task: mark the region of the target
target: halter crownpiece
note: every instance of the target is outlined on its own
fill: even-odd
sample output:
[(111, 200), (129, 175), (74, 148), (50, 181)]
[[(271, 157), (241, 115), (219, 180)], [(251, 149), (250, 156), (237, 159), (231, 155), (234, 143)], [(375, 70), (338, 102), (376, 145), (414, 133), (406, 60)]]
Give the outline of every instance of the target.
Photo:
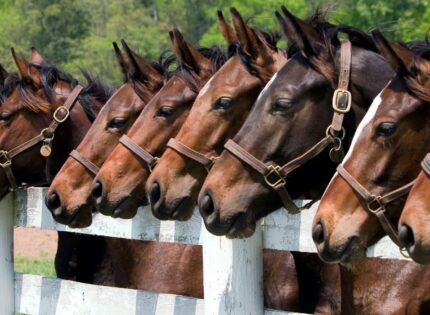
[[(0, 166), (4, 170), (10, 185), (10, 190), (13, 191), (19, 188), (15, 177), (12, 170), (12, 159), (16, 156), (41, 142), (43, 143), (40, 149), (40, 154), (47, 158), (45, 170), (46, 183), (48, 183), (50, 178), (50, 160), (49, 158), (52, 152), (52, 141), (55, 135), (55, 132), (59, 125), (66, 121), (70, 115), (70, 111), (75, 104), (83, 88), (82, 86), (77, 85), (72, 91), (63, 105), (58, 107), (53, 114), (53, 120), (49, 126), (41, 131), (39, 135), (23, 143), (8, 151), (4, 150), (0, 150)], [(21, 187), (25, 187), (25, 185), (21, 185)], [(42, 184), (41, 182), (36, 184)]]
[(343, 158), (343, 153), (342, 142), (345, 136), (345, 130), (343, 126), (344, 115), (350, 111), (352, 102), (352, 97), (349, 91), (349, 87), (351, 68), (352, 48), (350, 40), (342, 40), (340, 52), (340, 69), (338, 87), (334, 92), (332, 101), (332, 105), (334, 112), (332, 120), (326, 131), (326, 136), (303, 154), (281, 166), (273, 163), (264, 163), (252, 155), (238, 144), (232, 140), (227, 141), (224, 147), (227, 151), (262, 175), (266, 184), (277, 192), (285, 209), (292, 214), (296, 214), (305, 209), (307, 209), (316, 201), (312, 201), (301, 207), (297, 207), (293, 201), (286, 188), (287, 181), (286, 177), (294, 170), (321, 153), (326, 147), (331, 146), (329, 156), (333, 162), (340, 162)]

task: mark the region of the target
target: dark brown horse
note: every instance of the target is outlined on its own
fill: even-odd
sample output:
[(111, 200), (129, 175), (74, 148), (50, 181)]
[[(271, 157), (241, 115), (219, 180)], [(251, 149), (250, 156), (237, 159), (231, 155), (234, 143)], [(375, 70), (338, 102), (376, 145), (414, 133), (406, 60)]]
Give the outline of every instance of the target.
[(178, 30), (174, 30), (170, 33), (174, 49), (180, 61), (180, 66), (165, 85), (149, 102), (128, 132), (121, 138), (120, 142), (105, 162), (95, 178), (92, 193), (98, 210), (104, 214), (116, 217), (129, 218), (134, 216), (139, 205), (146, 203), (144, 184), (159, 156), (164, 152), (168, 140), (177, 133), (185, 120), (198, 93), (205, 83), (225, 61), (225, 56), (218, 48), (206, 49), (197, 49), (186, 43)]
[[(246, 26), (243, 20), (235, 9), (231, 9), (234, 28), (226, 23), (220, 11), (219, 18), (220, 29), (224, 31), (224, 37), (229, 41), (231, 58), (221, 67), (199, 93), (187, 118), (175, 139), (176, 146), (170, 145), (160, 158), (146, 185), (153, 214), (160, 219), (188, 220), (193, 212), (201, 186), (214, 160), (221, 152), (226, 141), (234, 135), (243, 123), (259, 93), (271, 77), (287, 61), (286, 52), (276, 48), (276, 40), (268, 35), (264, 38), (262, 34)], [(185, 146), (201, 155), (207, 164), (202, 164), (178, 151)]]
[(168, 58), (158, 64), (147, 61), (131, 50), (123, 40), (124, 53), (120, 51), (118, 47), (114, 44), (116, 55), (125, 78), (125, 82), (106, 103), (84, 138), (76, 149), (73, 156), (68, 158), (60, 171), (54, 179), (46, 196), (46, 204), (58, 222), (75, 227), (84, 227), (91, 225), (93, 208), (91, 193), (92, 182), (99, 168), (118, 143), (119, 137), (129, 129), (145, 106), (162, 86), (170, 64), (175, 61), (174, 58)]
[[(284, 29), (288, 38), (296, 42), (299, 50), (293, 54), (263, 90), (243, 126), (233, 140), (244, 151), (266, 165), (282, 165), (297, 158), (313, 147), (330, 132), (334, 111), (331, 105), (333, 94), (338, 84), (341, 45), (337, 38), (337, 27), (323, 21), (315, 21), (315, 27), (294, 17), (285, 9), (286, 17), (283, 21)], [(226, 235), (230, 237), (247, 237), (253, 234), (257, 220), (282, 206), (280, 197), (268, 182), (277, 181), (276, 172), (268, 170), (273, 178), (266, 178), (229, 149), (223, 152), (208, 175), (200, 193), (199, 208), (209, 231), (217, 235)], [(351, 54), (352, 58), (350, 84), (349, 88), (352, 94), (354, 102), (349, 113), (345, 117), (343, 126), (347, 132), (343, 143), (347, 148), (354, 130), (374, 97), (393, 74), (391, 68), (375, 50), (371, 38), (357, 30), (346, 27), (342, 30), (349, 35), (352, 43)], [(292, 198), (318, 198), (334, 172), (336, 164), (329, 159), (330, 146), (289, 174), (287, 179), (281, 178), (280, 183), (288, 181), (287, 187)]]
[[(1, 100), (0, 113), (0, 146), (2, 150), (2, 170), (0, 176), (0, 193), (2, 197), (14, 186), (41, 184), (47, 184), (51, 180), (51, 176), (57, 172), (66, 158), (69, 151), (77, 145), (102, 105), (110, 95), (111, 89), (103, 85), (100, 81), (91, 79), (87, 87), (82, 90), (78, 97), (72, 92), (77, 85), (77, 81), (54, 66), (45, 62), (37, 50), (33, 47), (29, 62), (13, 52), (14, 61), (17, 66), (19, 75), (6, 75), (2, 71), (3, 82), (0, 96)], [(58, 248), (55, 260), (56, 273), (59, 277), (86, 282), (94, 282), (94, 272), (98, 271), (98, 266), (104, 253), (104, 242), (101, 238), (59, 232)], [(62, 106), (72, 99), (76, 100), (74, 106), (68, 110)]]

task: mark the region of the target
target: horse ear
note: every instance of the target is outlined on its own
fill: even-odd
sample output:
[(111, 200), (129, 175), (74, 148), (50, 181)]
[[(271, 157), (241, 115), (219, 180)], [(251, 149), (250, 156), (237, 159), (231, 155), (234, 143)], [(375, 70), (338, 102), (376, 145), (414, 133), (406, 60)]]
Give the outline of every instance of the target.
[(222, 11), (218, 10), (217, 12), (218, 18), (218, 23), (220, 31), (224, 38), (230, 46), (233, 42), (237, 40), (237, 37), (233, 28), (226, 21), (223, 15)]
[(122, 72), (125, 77), (129, 71), (129, 69), (127, 61), (125, 59), (123, 54), (119, 48), (116, 42), (114, 42), (112, 43), (114, 48), (115, 54), (116, 57)]
[(125, 50), (130, 61), (130, 65), (134, 75), (142, 79), (141, 82), (144, 83), (150, 87), (157, 88), (162, 83), (164, 78), (162, 74), (156, 69), (152, 66), (150, 62), (147, 61), (138, 54), (132, 50), (130, 48), (125, 41), (126, 40), (121, 40), (122, 45)]
[(44, 61), (44, 60), (39, 51), (34, 47), (31, 48), (30, 58), (30, 62), (31, 64), (41, 66)]
[(256, 55), (256, 51), (255, 49), (258, 45), (258, 41), (254, 32), (247, 26), (239, 12), (233, 7), (229, 9), (232, 15), (232, 19), (234, 28), (238, 39), (242, 46), (245, 52), (251, 55)]
[(398, 44), (390, 44), (385, 38), (379, 30), (372, 31), (372, 36), (377, 47), (381, 54), (390, 65), (395, 70), (404, 72), (405, 74), (409, 73), (415, 57), (415, 54), (407, 48)]
[(285, 18), (277, 15), (278, 20), (281, 24), (283, 30), (288, 40), (295, 42), (298, 46), (303, 55), (307, 57), (314, 56), (320, 54), (315, 44), (325, 45), (323, 40), (312, 26), (304, 21), (295, 16), (291, 12), (290, 13), (284, 5), (281, 8)]
[(178, 29), (175, 28), (169, 33), (173, 48), (177, 57), (181, 61), (179, 62), (186, 65), (199, 75), (205, 70), (209, 70), (211, 66), (210, 60), (207, 58), (195, 48), (191, 45), (186, 42), (181, 34)]
[(16, 66), (17, 68), (19, 77), (23, 80), (31, 81), (31, 79), (28, 72), (28, 64), (26, 60), (16, 53), (14, 49), (12, 47), (11, 49), (12, 55)]

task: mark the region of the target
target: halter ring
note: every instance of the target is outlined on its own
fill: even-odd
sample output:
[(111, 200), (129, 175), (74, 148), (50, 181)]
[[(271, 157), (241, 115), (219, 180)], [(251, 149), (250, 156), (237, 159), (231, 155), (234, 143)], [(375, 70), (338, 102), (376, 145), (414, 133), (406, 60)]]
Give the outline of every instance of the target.
[(151, 173), (152, 173), (154, 168), (157, 164), (159, 159), (158, 157), (154, 157), (151, 163), (148, 163), (148, 167)]
[[(286, 183), (285, 179), (283, 178), (279, 172), (279, 171), (281, 168), (280, 166), (276, 165), (271, 165), (267, 167), (269, 171), (265, 176), (264, 174), (264, 179), (267, 184), (271, 187), (274, 188), (279, 185), (281, 184), (285, 185)], [(271, 181), (269, 177), (273, 175), (279, 177), (274, 179), (277, 181)]]
[[(383, 204), (381, 204), (381, 196), (372, 196), (372, 200), (366, 204), (368, 209), (371, 213), (375, 213), (379, 212), (383, 209), (385, 209)], [(374, 206), (376, 207), (373, 207)]]
[(4, 167), (8, 167), (11, 166), (11, 162), (12, 163), (7, 151), (3, 150), (1, 150), (0, 153), (0, 157), (1, 161), (0, 162), (0, 166), (4, 168)]
[(209, 172), (214, 164), (218, 158), (219, 157), (213, 156), (209, 158), (211, 161), (211, 163), (206, 166), (205, 165), (205, 169), (208, 171), (206, 172)]

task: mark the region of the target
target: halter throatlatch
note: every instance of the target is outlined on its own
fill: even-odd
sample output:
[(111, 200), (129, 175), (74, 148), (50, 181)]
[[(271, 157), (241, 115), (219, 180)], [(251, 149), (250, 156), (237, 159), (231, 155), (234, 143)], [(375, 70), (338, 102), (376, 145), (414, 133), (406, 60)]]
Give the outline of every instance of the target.
[(397, 229), (393, 225), (386, 215), (386, 206), (393, 201), (409, 193), (415, 181), (413, 181), (394, 190), (382, 196), (380, 195), (375, 195), (370, 192), (362, 185), (340, 164), (337, 168), (337, 172), (362, 199), (366, 205), (366, 209), (372, 214), (375, 215), (383, 229), (393, 242), (401, 248), (402, 255), (404, 255), (403, 247), (398, 236)]
[(145, 162), (151, 174), (153, 170), (157, 163), (159, 158), (154, 156), (146, 150), (142, 148), (126, 135), (125, 134), (120, 138), (119, 142), (126, 148), (139, 158), (141, 161)]
[(9, 189), (13, 191), (19, 188), (25, 188), (27, 184), (18, 185), (17, 181), (12, 169), (12, 161), (14, 157), (36, 145), (42, 143), (40, 150), (41, 155), (47, 158), (45, 170), (45, 182), (37, 183), (37, 185), (49, 183), (50, 179), (50, 156), (52, 152), (52, 142), (55, 136), (55, 132), (59, 125), (66, 121), (70, 114), (71, 109), (75, 104), (83, 88), (82, 86), (77, 85), (73, 90), (63, 105), (58, 107), (53, 114), (53, 119), (49, 126), (41, 131), (39, 135), (16, 147), (8, 151), (4, 150), (0, 150), (0, 167), (2, 167), (6, 175), (9, 182)]
[(331, 146), (329, 154), (330, 158), (333, 162), (338, 163), (342, 160), (344, 155), (343, 151), (342, 142), (345, 136), (345, 130), (343, 126), (344, 115), (350, 111), (352, 103), (352, 99), (349, 87), (351, 68), (352, 47), (350, 40), (344, 40), (341, 42), (340, 57), (340, 69), (338, 87), (334, 92), (332, 102), (332, 107), (334, 112), (331, 124), (327, 128), (325, 137), (304, 153), (298, 157), (281, 166), (273, 163), (265, 163), (255, 157), (231, 139), (224, 146), (227, 151), (262, 175), (266, 184), (277, 192), (285, 209), (290, 213), (295, 214), (310, 207), (315, 201), (312, 201), (301, 207), (296, 206), (288, 192), (286, 186), (287, 182), (286, 177), (294, 170), (321, 153), (326, 148)]

